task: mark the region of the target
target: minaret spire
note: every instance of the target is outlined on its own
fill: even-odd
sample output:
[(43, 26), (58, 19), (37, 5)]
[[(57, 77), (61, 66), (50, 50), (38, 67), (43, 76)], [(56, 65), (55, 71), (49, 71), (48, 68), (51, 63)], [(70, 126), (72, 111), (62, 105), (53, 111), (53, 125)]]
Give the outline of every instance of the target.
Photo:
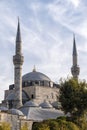
[(33, 72), (36, 72), (36, 66), (34, 64)]
[(77, 55), (76, 43), (75, 38), (75, 34), (73, 34), (73, 55)]
[(16, 38), (16, 42), (21, 42), (21, 36), (20, 29), (20, 25), (19, 16), (18, 18), (18, 22), (17, 33)]
[(17, 28), (16, 41), (16, 54), (22, 55), (21, 54), (21, 41), (22, 43), (21, 38), (20, 25), (19, 16), (18, 18), (18, 24)]
[(76, 66), (77, 64), (77, 54), (76, 43), (75, 38), (75, 34), (73, 34), (73, 66)]
[(73, 78), (78, 79), (78, 77), (80, 70), (79, 66), (77, 64), (77, 51), (76, 47), (75, 34), (73, 36), (73, 66), (72, 64), (71, 72), (73, 76)]
[(24, 61), (24, 57), (22, 55), (22, 48), (21, 50), (22, 46), (21, 39), (20, 26), (19, 17), (18, 20), (18, 24), (17, 31), (16, 40), (16, 44), (15, 55), (13, 56), (14, 70), (14, 81), (15, 91), (14, 89), (15, 93), (15, 99), (13, 104), (15, 108), (18, 108), (22, 106), (22, 66)]

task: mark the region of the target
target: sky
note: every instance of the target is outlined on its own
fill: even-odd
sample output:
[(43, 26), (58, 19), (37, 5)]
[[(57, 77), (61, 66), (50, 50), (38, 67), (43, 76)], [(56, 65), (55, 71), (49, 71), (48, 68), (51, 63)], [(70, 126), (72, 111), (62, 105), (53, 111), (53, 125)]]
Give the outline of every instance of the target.
[(9, 87), (9, 85), (14, 83), (14, 74), (13, 55), (15, 55), (15, 42), (17, 29), (18, 17), (20, 18), (21, 33), (22, 41), (22, 50), (24, 57), (24, 62), (23, 66), (22, 75), (23, 75), (32, 71), (34, 65), (36, 66), (36, 70), (45, 74), (53, 81), (59, 83), (57, 82), (61, 79), (59, 78), (64, 78), (71, 77), (72, 58), (73, 38), (73, 33), (75, 34), (77, 50), (78, 52), (78, 64), (80, 68), (80, 73), (79, 78), (81, 79), (85, 79), (87, 82), (87, 1), (85, 0), (0, 0), (0, 100), (1, 102), (4, 98), (4, 90), (7, 90)]

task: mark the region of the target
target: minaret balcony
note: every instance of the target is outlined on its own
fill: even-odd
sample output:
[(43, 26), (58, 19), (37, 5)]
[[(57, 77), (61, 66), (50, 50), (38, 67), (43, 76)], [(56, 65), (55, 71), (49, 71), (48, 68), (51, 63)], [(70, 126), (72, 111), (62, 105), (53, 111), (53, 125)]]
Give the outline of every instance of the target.
[(13, 61), (14, 65), (22, 65), (24, 61), (24, 56), (20, 55), (16, 54), (18, 55), (13, 56)]
[(80, 70), (79, 66), (72, 66), (71, 71), (73, 76), (74, 75), (79, 75)]

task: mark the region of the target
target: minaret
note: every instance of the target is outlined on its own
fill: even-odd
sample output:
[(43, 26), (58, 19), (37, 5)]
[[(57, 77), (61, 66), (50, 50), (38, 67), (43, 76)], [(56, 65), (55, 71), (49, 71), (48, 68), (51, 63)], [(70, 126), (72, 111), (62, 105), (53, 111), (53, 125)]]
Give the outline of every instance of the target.
[(19, 19), (18, 20), (17, 34), (16, 37), (16, 46), (15, 55), (13, 56), (14, 70), (14, 81), (15, 91), (14, 89), (15, 93), (15, 99), (13, 104), (14, 108), (18, 108), (22, 106), (22, 67), (24, 60), (24, 58), (22, 54), (22, 50), (21, 47), (22, 49), (21, 40), (20, 26)]
[(73, 38), (73, 64), (71, 70), (71, 72), (73, 76), (73, 78), (78, 79), (78, 74), (79, 76), (80, 69), (77, 63), (77, 51), (76, 47), (75, 36)]

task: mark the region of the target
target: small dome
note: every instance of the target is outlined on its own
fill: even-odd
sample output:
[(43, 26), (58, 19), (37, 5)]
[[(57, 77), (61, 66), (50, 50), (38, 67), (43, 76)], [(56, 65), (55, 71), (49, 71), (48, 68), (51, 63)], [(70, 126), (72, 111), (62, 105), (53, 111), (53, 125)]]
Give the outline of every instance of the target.
[(22, 116), (25, 114), (21, 113), (23, 112), (17, 109), (12, 108), (12, 109), (9, 110), (9, 113), (12, 114)]
[(51, 81), (49, 77), (44, 74), (39, 72), (34, 71), (29, 73), (28, 73), (23, 76), (22, 79), (24, 81)]
[(52, 106), (49, 102), (45, 101), (39, 105), (40, 107), (45, 108), (52, 108)]
[(52, 106), (55, 108), (60, 109), (61, 107), (61, 103), (57, 101), (56, 101), (52, 103)]
[(3, 106), (1, 106), (0, 109), (0, 111), (8, 111), (8, 108)]
[(31, 101), (27, 101), (24, 105), (26, 107), (38, 107), (38, 104), (37, 104), (30, 100)]

